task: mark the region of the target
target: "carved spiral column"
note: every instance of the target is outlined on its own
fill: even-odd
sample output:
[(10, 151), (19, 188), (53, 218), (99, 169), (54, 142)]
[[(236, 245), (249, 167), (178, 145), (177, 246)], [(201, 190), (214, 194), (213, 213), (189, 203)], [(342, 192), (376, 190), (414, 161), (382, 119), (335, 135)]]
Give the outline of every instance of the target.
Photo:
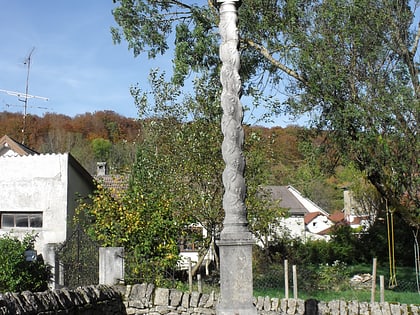
[(222, 145), (222, 154), (226, 165), (223, 174), (223, 183), (224, 187), (223, 206), (225, 213), (223, 227), (218, 244), (220, 252), (220, 298), (216, 311), (216, 315), (257, 315), (256, 309), (253, 304), (252, 265), (252, 246), (254, 242), (248, 229), (248, 223), (245, 203), (246, 187), (244, 176), (245, 160), (243, 153), (244, 132), (242, 127), (243, 111), (240, 101), (241, 87), (241, 80), (239, 75), (240, 59), (238, 48), (239, 41), (237, 25), (238, 17), (237, 10), (241, 0), (216, 0), (219, 5), (220, 19), (219, 29), (222, 41), (220, 47), (220, 57), (222, 64), (220, 77), (222, 86), (221, 104), (223, 111), (221, 126), (224, 137)]
[(231, 233), (247, 231), (247, 218), (245, 202), (246, 188), (244, 177), (245, 160), (242, 151), (244, 139), (244, 134), (242, 126), (243, 114), (242, 106), (240, 101), (241, 87), (241, 81), (239, 73), (240, 65), (240, 57), (238, 49), (239, 39), (237, 25), (237, 6), (240, 2), (237, 0), (229, 1), (217, 1), (221, 3), (220, 10), (220, 20), (219, 29), (222, 41), (220, 47), (220, 57), (222, 64), (220, 77), (222, 86), (221, 105), (223, 109), (223, 113), (221, 127), (224, 138), (222, 145), (222, 152), (226, 167), (223, 173), (223, 182), (225, 190), (223, 198), (223, 207), (225, 211), (224, 229), (224, 233)]

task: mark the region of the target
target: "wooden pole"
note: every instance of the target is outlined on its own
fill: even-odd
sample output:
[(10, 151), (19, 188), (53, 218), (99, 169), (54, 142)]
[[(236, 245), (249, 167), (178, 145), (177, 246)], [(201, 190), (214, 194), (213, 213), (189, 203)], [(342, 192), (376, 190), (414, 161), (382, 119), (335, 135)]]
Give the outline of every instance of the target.
[(374, 258), (373, 261), (372, 281), (371, 298), (371, 303), (373, 303), (375, 302), (375, 298), (376, 282), (377, 263), (377, 258)]
[(284, 271), (285, 291), (285, 298), (288, 299), (289, 297), (289, 285), (288, 268), (288, 260), (284, 260)]
[(297, 270), (296, 265), (294, 265), (292, 266), (293, 276), (293, 293), (294, 299), (298, 299), (298, 291), (297, 274)]
[(202, 293), (202, 283), (201, 274), (197, 274), (197, 278), (198, 292), (201, 293)]
[(385, 302), (384, 295), (384, 277), (382, 274), (380, 277), (380, 302), (383, 303)]
[(192, 258), (188, 257), (188, 271), (189, 287), (189, 292), (192, 293), (193, 286), (192, 271), (192, 264), (191, 259)]

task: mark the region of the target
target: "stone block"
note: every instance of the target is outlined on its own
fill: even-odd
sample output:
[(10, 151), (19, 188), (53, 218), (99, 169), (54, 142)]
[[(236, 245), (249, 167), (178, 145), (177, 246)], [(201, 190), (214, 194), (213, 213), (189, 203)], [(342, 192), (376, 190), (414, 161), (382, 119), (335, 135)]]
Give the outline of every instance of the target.
[(359, 313), (359, 302), (357, 301), (349, 301), (348, 304), (348, 314), (351, 315), (358, 315)]
[(176, 307), (181, 305), (182, 298), (183, 294), (184, 293), (178, 290), (170, 290), (170, 305), (172, 306), (176, 306)]
[(329, 314), (329, 307), (327, 303), (322, 301), (321, 300), (318, 304), (318, 309), (320, 314)]
[(382, 315), (382, 311), (379, 303), (375, 302), (373, 303), (371, 303), (371, 315)]
[(154, 301), (154, 305), (158, 305), (159, 306), (163, 305), (168, 306), (169, 304), (169, 293), (170, 293), (169, 289), (165, 288), (157, 288), (155, 291)]
[(272, 299), (271, 310), (274, 311), (278, 311), (279, 307), (280, 300), (278, 299), (280, 298), (274, 298)]
[(198, 307), (201, 308), (205, 307), (205, 306), (207, 303), (209, 299), (209, 294), (202, 294), (199, 300)]
[(400, 315), (402, 314), (401, 309), (401, 305), (397, 303), (396, 304), (392, 303), (394, 304), (390, 304), (391, 313), (394, 315)]
[(186, 309), (188, 309), (190, 305), (190, 294), (188, 293), (184, 293), (182, 297), (181, 306)]
[(203, 306), (206, 308), (210, 308), (215, 307), (216, 303), (216, 300), (215, 293), (213, 290), (210, 294), (208, 299), (205, 305)]
[(200, 308), (194, 308), (193, 312), (195, 313), (193, 314), (208, 315), (214, 315), (216, 313), (214, 309), (202, 308), (198, 307)]
[(198, 307), (198, 305), (200, 298), (201, 294), (198, 292), (195, 291), (191, 293), (190, 303), (190, 307), (194, 308)]
[(263, 311), (264, 305), (264, 298), (260, 296), (258, 296), (257, 299), (256, 305), (255, 305), (257, 310), (261, 311), (262, 309)]
[(128, 297), (129, 300), (143, 300), (146, 295), (147, 285), (147, 284), (142, 283), (144, 284), (134, 284), (131, 289), (131, 291)]
[(294, 315), (296, 314), (297, 308), (297, 300), (295, 299), (289, 299), (288, 302), (287, 310), (287, 314)]
[(281, 299), (280, 308), (281, 313), (286, 314), (287, 312), (287, 301), (289, 300), (285, 299)]
[(263, 309), (266, 311), (271, 311), (271, 298), (268, 296), (266, 296), (265, 298), (264, 296)]
[(298, 299), (297, 301), (296, 310), (296, 314), (301, 315), (305, 313), (305, 304), (304, 300)]

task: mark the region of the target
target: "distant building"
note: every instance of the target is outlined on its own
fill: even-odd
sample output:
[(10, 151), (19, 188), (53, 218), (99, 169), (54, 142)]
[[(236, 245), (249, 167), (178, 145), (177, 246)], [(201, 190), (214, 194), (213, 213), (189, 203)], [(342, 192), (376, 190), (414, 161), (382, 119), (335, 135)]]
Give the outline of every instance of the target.
[(0, 236), (7, 233), (21, 237), (28, 233), (38, 234), (35, 244), (35, 250), (43, 255), (44, 260), (54, 267), (54, 249), (56, 245), (65, 242), (72, 232), (73, 220), (78, 203), (78, 198), (88, 196), (94, 190), (93, 179), (89, 174), (70, 153), (56, 154), (40, 154), (7, 136), (3, 136), (0, 141)]
[(303, 241), (310, 239), (327, 239), (330, 237), (323, 232), (328, 229), (334, 224), (329, 219), (329, 213), (301, 194), (297, 189), (290, 185), (286, 186), (267, 186), (265, 187), (271, 194), (273, 200), (280, 200), (279, 206), (288, 210), (288, 216), (282, 220), (279, 226), (275, 229), (280, 236), (285, 231), (289, 233), (291, 238), (299, 238)]

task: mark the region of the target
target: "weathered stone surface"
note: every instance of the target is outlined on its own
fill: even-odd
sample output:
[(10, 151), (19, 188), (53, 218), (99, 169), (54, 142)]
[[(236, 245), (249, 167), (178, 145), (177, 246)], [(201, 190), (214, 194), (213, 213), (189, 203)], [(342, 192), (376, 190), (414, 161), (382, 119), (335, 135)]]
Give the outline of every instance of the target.
[(131, 291), (128, 298), (130, 299), (128, 300), (144, 300), (142, 299), (146, 296), (147, 284), (143, 283), (144, 284), (136, 284), (131, 287)]
[(183, 294), (184, 293), (178, 290), (170, 290), (170, 305), (173, 306), (180, 306), (181, 304)]
[(267, 295), (264, 299), (263, 305), (263, 309), (266, 311), (270, 311), (271, 309), (271, 298), (268, 296)]
[(190, 304), (190, 294), (188, 293), (184, 293), (182, 299), (181, 306), (185, 308), (186, 309), (188, 309)]
[(273, 311), (277, 311), (279, 308), (279, 304), (280, 302), (279, 298), (274, 298), (272, 299), (271, 310)]
[(264, 305), (264, 297), (259, 296), (257, 299), (256, 306), (257, 310), (261, 311), (262, 309), (263, 311)]
[(285, 299), (281, 299), (281, 303), (280, 308), (281, 313), (286, 314), (287, 312), (287, 306), (288, 302), (287, 301), (289, 300)]
[(296, 314), (301, 315), (303, 315), (305, 311), (305, 307), (304, 300), (298, 299), (297, 302)]
[(348, 314), (351, 315), (358, 315), (359, 313), (359, 303), (356, 301), (349, 301), (347, 305), (348, 305)]
[(201, 294), (201, 296), (199, 300), (198, 307), (200, 308), (204, 308), (207, 303), (209, 299), (209, 294)]
[(287, 308), (288, 306), (287, 314), (294, 315), (292, 314), (296, 314), (297, 305), (297, 301), (294, 299), (289, 299), (288, 302)]
[(201, 295), (199, 292), (198, 292), (195, 291), (191, 293), (190, 306), (191, 307), (195, 308), (198, 307), (199, 300)]
[[(133, 300), (123, 301), (120, 290), (114, 290), (110, 287), (92, 286), (71, 290), (65, 289), (35, 293), (28, 292), (0, 294), (0, 315), (85, 315), (189, 315), (216, 315), (217, 295), (213, 292), (209, 294), (201, 294), (197, 292), (190, 294), (173, 290), (158, 288), (150, 294), (156, 297), (146, 307), (141, 300)], [(419, 306), (415, 305), (380, 303), (373, 303), (353, 301), (332, 301), (328, 303), (318, 302), (319, 315), (377, 315), (419, 315)], [(304, 315), (304, 301), (300, 299), (281, 299), (265, 297), (259, 297), (254, 300), (256, 305), (259, 301), (263, 308), (258, 311), (257, 315)], [(145, 300), (145, 296), (139, 295), (139, 298)], [(170, 305), (176, 299), (176, 305)], [(145, 295), (147, 290), (144, 290)]]
[(163, 288), (156, 288), (155, 293), (154, 301), (154, 305), (169, 305), (169, 293), (170, 293), (169, 289)]
[(402, 314), (401, 309), (401, 308), (400, 304), (390, 304), (391, 313), (394, 315), (398, 315)]
[(210, 294), (208, 299), (205, 305), (203, 306), (206, 308), (211, 308), (215, 307), (216, 303), (215, 304), (216, 300), (215, 293), (213, 290)]

